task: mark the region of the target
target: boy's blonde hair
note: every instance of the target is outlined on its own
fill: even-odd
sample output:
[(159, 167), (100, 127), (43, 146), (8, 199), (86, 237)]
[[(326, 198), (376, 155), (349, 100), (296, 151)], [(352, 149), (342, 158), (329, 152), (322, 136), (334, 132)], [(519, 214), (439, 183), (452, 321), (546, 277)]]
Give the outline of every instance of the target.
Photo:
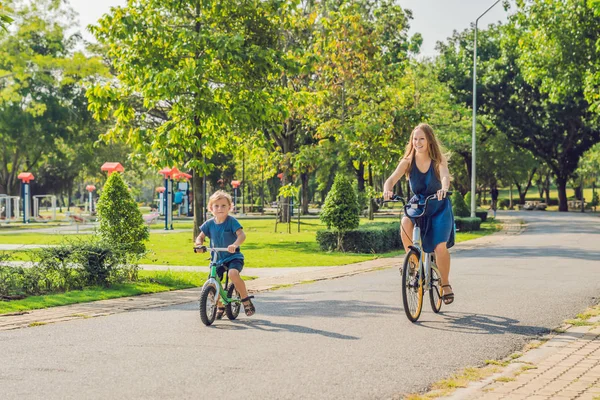
[(213, 203), (217, 201), (222, 199), (226, 199), (230, 206), (232, 205), (233, 201), (231, 195), (226, 192), (222, 190), (218, 190), (210, 196), (207, 207), (210, 211)]

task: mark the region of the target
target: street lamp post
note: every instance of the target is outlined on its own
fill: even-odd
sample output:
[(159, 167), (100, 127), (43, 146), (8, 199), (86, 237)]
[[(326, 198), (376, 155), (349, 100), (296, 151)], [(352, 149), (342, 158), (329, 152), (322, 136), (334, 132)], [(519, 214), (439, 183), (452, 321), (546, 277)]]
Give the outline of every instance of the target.
[(471, 217), (475, 217), (476, 207), (476, 83), (477, 37), (478, 20), (481, 18), (496, 5), (502, 0), (498, 0), (475, 20), (474, 40), (473, 70), (473, 95), (472, 106), (473, 110), (472, 125), (472, 158), (471, 181)]

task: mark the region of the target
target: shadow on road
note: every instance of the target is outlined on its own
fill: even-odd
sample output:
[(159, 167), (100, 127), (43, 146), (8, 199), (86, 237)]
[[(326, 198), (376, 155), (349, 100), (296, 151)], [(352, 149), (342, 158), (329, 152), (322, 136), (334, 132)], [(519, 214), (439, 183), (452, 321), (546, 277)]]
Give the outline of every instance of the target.
[(520, 321), (512, 318), (493, 315), (455, 312), (444, 312), (440, 315), (442, 319), (435, 321), (425, 321), (415, 323), (425, 328), (447, 331), (481, 335), (493, 335), (514, 334), (528, 336), (532, 336), (544, 334), (549, 332), (548, 328), (540, 326), (519, 325)]
[(307, 334), (314, 334), (336, 339), (351, 340), (358, 340), (359, 338), (355, 336), (345, 335), (333, 332), (311, 328), (299, 325), (278, 323), (262, 319), (249, 319), (245, 320), (236, 321), (231, 324), (223, 325), (212, 325), (217, 329), (233, 330), (254, 329), (269, 332), (279, 332), (283, 331), (287, 332)]

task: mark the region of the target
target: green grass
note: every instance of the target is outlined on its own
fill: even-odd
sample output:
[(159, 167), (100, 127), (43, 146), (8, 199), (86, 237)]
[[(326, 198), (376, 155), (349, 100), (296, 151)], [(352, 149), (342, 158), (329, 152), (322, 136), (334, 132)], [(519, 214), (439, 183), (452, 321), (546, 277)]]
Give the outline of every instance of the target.
[(139, 282), (114, 285), (109, 288), (95, 287), (62, 293), (28, 297), (24, 299), (6, 302), (0, 301), (0, 314), (4, 314), (51, 307), (109, 299), (151, 293), (155, 293), (201, 286), (207, 278), (207, 274), (203, 273), (172, 271), (139, 271)]
[[(499, 195), (499, 199), (509, 199), (510, 195), (509, 188), (498, 188)], [(532, 186), (528, 191), (526, 197), (529, 198), (535, 198), (539, 197), (539, 192), (536, 186)], [(592, 197), (592, 188), (584, 188), (584, 197), (587, 201), (591, 201)], [(555, 188), (551, 188), (549, 194), (551, 198), (558, 199), (558, 190)], [(568, 187), (566, 190), (566, 195), (568, 199), (574, 196), (574, 190)], [(519, 198), (518, 190), (513, 186), (513, 201), (517, 201)], [(491, 198), (488, 191), (486, 198), (489, 200)]]
[[(274, 232), (274, 220), (270, 219), (241, 219), (248, 240), (242, 245), (246, 267), (288, 267), (344, 265), (379, 258), (392, 257), (404, 254), (401, 250), (380, 254), (367, 254), (325, 252), (321, 251), (315, 238), (317, 230), (325, 229), (318, 219), (306, 219), (301, 222), (301, 232), (297, 232), (297, 225), (292, 223), (292, 232), (288, 234), (286, 224), (278, 224), (278, 232)], [(176, 228), (188, 226), (189, 232), (166, 233), (159, 230), (151, 230), (150, 239), (147, 246), (150, 251), (149, 255), (140, 261), (141, 264), (203, 266), (208, 266), (208, 254), (196, 254), (192, 252), (193, 242), (191, 223), (178, 223)], [(15, 244), (60, 244), (64, 239), (64, 235), (50, 235), (31, 233), (16, 233), (12, 235), (0, 235), (0, 243)], [(501, 228), (500, 224), (493, 222), (483, 223), (481, 231), (457, 234), (456, 243), (491, 234)], [(28, 252), (12, 252), (12, 260), (29, 260)], [(397, 222), (397, 218), (377, 218), (374, 222)], [(369, 224), (369, 220), (361, 219), (361, 224)], [(83, 236), (68, 236), (73, 239)]]

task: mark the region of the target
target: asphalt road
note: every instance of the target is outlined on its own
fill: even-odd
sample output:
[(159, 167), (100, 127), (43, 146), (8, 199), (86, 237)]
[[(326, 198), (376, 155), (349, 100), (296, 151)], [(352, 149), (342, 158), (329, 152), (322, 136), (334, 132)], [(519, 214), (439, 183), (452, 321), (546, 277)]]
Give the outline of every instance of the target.
[(528, 228), (522, 235), (509, 237), (488, 248), (460, 251), (453, 254), (451, 279), (457, 300), (436, 316), (426, 302), (420, 321), (414, 325), (407, 320), (401, 307), (398, 271), (390, 269), (259, 294), (256, 299), (257, 314), (249, 319), (242, 315), (238, 321), (218, 320), (212, 328), (204, 327), (199, 319), (196, 303), (166, 308), (72, 321), (0, 333), (0, 399), (205, 399), (209, 398), (286, 399), (386, 399), (425, 389), (432, 383), (468, 366), (481, 365), (488, 359), (501, 358), (522, 348), (527, 341), (550, 330), (597, 301), (600, 294), (600, 217), (575, 213), (525, 212), (518, 214), (528, 222)]

